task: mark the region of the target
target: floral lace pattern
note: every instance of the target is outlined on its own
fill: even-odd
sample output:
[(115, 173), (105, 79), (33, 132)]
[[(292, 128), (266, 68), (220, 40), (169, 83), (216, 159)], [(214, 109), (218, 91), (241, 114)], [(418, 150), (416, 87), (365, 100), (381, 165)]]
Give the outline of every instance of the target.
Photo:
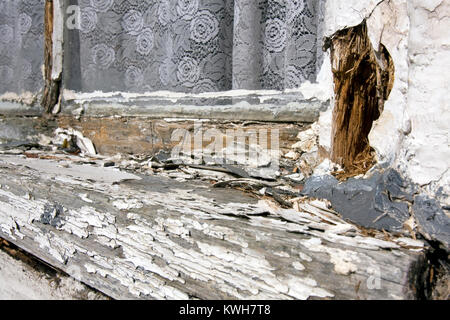
[[(314, 80), (321, 56), (317, 45), (320, 32), (320, 12), (321, 0), (100, 0), (71, 0), (69, 4), (77, 4), (81, 7), (80, 30), (68, 30), (69, 38), (77, 38), (77, 45), (68, 49), (77, 51), (66, 57), (70, 60), (70, 77), (77, 78), (78, 85), (76, 89), (82, 91), (122, 91), (141, 92), (163, 90), (188, 92), (223, 91), (233, 89), (277, 89), (296, 88), (306, 80)], [(0, 0), (0, 93), (8, 92), (41, 91), (43, 84), (41, 69), (43, 62), (43, 28), (44, 0)], [(73, 81), (65, 81), (69, 88)]]
[(314, 80), (316, 72), (319, 19), (317, 13), (321, 0), (119, 0), (78, 0), (81, 10), (81, 31), (74, 30), (79, 41), (80, 59), (79, 64), (80, 90), (87, 91), (95, 90), (144, 92), (166, 90), (188, 92), (221, 91), (233, 89), (277, 89), (296, 88), (306, 80)]
[(41, 70), (43, 62), (43, 48), (44, 42), (43, 38), (44, 22), (44, 0), (2, 0), (0, 3), (0, 94), (8, 92), (22, 93), (27, 91), (37, 93), (41, 91), (44, 83)]

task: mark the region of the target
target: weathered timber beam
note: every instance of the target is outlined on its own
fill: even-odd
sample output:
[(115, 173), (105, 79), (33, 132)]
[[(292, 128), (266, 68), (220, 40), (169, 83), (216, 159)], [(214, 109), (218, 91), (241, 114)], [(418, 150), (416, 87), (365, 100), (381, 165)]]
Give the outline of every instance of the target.
[(259, 201), (235, 190), (218, 190), (200, 182), (182, 183), (162, 177), (137, 175), (95, 165), (78, 164), (73, 161), (44, 160), (0, 154), (0, 236), (94, 288), (114, 298), (129, 299), (171, 299), (190, 298), (213, 299), (401, 299), (417, 297), (417, 289), (411, 279), (415, 279), (424, 257), (423, 251), (401, 248), (398, 242), (362, 236), (358, 229), (326, 211), (308, 204), (300, 211), (281, 209), (266, 201)]

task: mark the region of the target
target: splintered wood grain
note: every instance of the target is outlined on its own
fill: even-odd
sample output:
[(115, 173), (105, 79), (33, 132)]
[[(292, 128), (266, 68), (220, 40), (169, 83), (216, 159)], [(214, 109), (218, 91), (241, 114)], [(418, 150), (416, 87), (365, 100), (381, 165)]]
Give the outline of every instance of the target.
[(45, 76), (46, 80), (50, 80), (51, 78), (52, 65), (53, 43), (52, 37), (53, 35), (53, 1), (49, 0), (45, 1), (44, 25), (44, 58)]
[(332, 140), (332, 148), (331, 157), (334, 162), (343, 166), (350, 175), (366, 172), (373, 165), (373, 158), (368, 138), (373, 122), (378, 119), (384, 109), (384, 102), (388, 97), (393, 85), (394, 77), (394, 69), (393, 62), (385, 47), (381, 45), (380, 59), (378, 61), (368, 36), (366, 22), (361, 25), (340, 31), (332, 38), (331, 57), (335, 88), (335, 106), (333, 111)]
[(52, 79), (53, 61), (53, 39), (54, 17), (54, 5), (52, 0), (46, 0), (45, 3), (44, 28), (44, 67), (45, 85), (42, 99), (41, 104), (47, 113), (51, 113), (54, 106), (58, 103), (60, 92), (60, 81), (56, 81)]

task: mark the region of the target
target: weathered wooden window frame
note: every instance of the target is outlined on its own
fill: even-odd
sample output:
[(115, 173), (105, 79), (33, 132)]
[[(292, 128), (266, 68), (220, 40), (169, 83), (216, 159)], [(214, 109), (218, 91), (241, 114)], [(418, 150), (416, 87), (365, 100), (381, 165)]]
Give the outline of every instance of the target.
[(316, 121), (320, 112), (326, 110), (329, 105), (329, 101), (322, 101), (314, 97), (305, 98), (300, 89), (293, 89), (282, 92), (273, 90), (233, 90), (222, 92), (194, 94), (165, 91), (142, 94), (128, 92), (84, 93), (77, 93), (64, 88), (64, 69), (67, 65), (63, 60), (64, 50), (68, 50), (68, 44), (64, 44), (65, 29), (64, 24), (65, 6), (62, 0), (46, 0), (45, 57), (45, 86), (42, 105), (47, 113), (57, 113), (70, 114), (81, 107), (85, 115), (98, 116), (144, 116), (156, 118), (205, 118), (221, 120), (253, 120), (281, 122), (288, 122), (292, 121), (310, 123)]

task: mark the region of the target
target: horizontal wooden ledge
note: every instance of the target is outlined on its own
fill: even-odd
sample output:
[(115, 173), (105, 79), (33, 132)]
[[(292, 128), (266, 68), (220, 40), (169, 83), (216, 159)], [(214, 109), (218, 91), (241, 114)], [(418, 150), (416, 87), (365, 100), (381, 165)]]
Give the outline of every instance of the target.
[(119, 101), (100, 100), (92, 101), (68, 102), (62, 110), (62, 114), (66, 115), (75, 113), (79, 108), (83, 108), (83, 114), (89, 116), (127, 116), (161, 118), (177, 118), (200, 119), (222, 120), (245, 121), (299, 122), (312, 123), (318, 120), (321, 111), (325, 111), (328, 107), (329, 103), (314, 100), (282, 102), (278, 101), (274, 102), (268, 101), (263, 103), (248, 101), (234, 102), (225, 100), (221, 102), (215, 101), (210, 102), (192, 101), (185, 101), (182, 103), (172, 103), (168, 101)]
[(113, 298), (126, 299), (312, 299), (407, 299), (417, 297), (416, 287), (412, 280), (420, 268), (425, 253), (419, 248), (406, 248), (399, 239), (386, 240), (366, 236), (356, 227), (344, 221), (313, 200), (304, 202), (298, 211), (279, 208), (269, 200), (258, 200), (236, 190), (226, 189), (213, 189), (207, 184), (199, 181), (181, 182), (157, 175), (144, 175), (103, 167), (100, 159), (90, 159), (88, 165), (82, 158), (53, 155), (53, 160), (26, 158), (20, 155), (0, 155), (0, 236), (81, 281)]
[[(251, 121), (298, 122), (311, 123), (317, 121), (321, 111), (327, 110), (329, 106), (329, 101), (323, 101), (316, 99), (304, 99), (295, 94), (280, 94), (265, 96), (252, 95), (240, 97), (189, 98), (151, 97), (131, 98), (119, 96), (84, 98), (62, 100), (60, 114), (65, 115), (71, 115), (79, 113), (81, 108), (83, 114), (89, 116), (105, 117), (114, 116), (164, 118), (189, 118), (219, 120)], [(18, 101), (0, 101), (0, 115), (15, 116), (21, 115), (28, 116), (39, 116), (45, 111), (38, 105), (30, 106)]]

